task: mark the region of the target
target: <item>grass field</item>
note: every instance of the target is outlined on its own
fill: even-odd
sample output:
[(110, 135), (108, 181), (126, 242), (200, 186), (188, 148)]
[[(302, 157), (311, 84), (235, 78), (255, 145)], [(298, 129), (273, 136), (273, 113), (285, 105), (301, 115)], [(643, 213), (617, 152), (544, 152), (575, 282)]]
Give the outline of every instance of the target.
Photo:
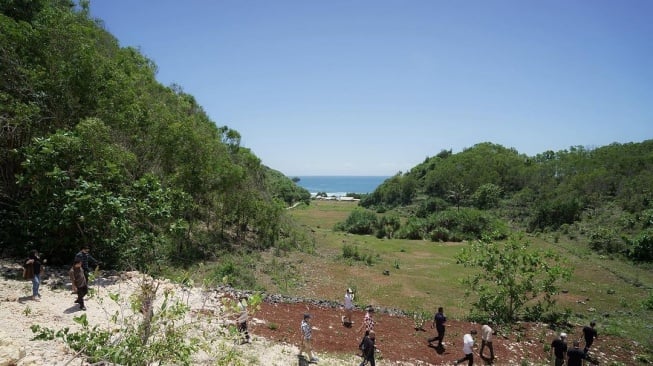
[[(336, 223), (345, 219), (357, 204), (352, 202), (314, 201), (310, 205), (291, 210), (291, 215), (311, 232), (316, 248), (315, 254), (291, 253), (284, 257), (277, 257), (270, 253), (263, 254), (261, 267), (268, 270), (257, 273), (261, 284), (270, 292), (277, 292), (303, 297), (341, 301), (347, 287), (356, 288), (358, 305), (368, 304), (411, 311), (432, 311), (442, 305), (451, 318), (465, 318), (470, 309), (461, 280), (470, 274), (470, 270), (456, 263), (455, 256), (466, 243), (437, 243), (425, 241), (392, 240), (334, 232), (332, 228)], [(643, 301), (651, 296), (653, 285), (653, 272), (650, 267), (640, 267), (618, 260), (613, 260), (590, 252), (585, 245), (541, 235), (524, 237), (536, 248), (552, 249), (561, 253), (574, 272), (572, 280), (559, 286), (567, 292), (558, 296), (558, 309), (571, 309), (573, 323), (584, 324), (596, 319), (600, 332), (617, 335), (643, 343), (653, 351), (653, 312), (643, 308)], [(355, 247), (362, 253), (371, 254), (372, 264), (343, 258), (343, 245)]]

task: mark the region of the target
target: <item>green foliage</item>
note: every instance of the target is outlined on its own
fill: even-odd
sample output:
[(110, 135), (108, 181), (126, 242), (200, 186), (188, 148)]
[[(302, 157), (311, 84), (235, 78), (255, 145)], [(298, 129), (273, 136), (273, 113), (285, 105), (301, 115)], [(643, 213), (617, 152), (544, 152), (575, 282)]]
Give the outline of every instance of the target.
[(461, 209), (450, 209), (432, 215), (425, 219), (410, 217), (402, 227), (397, 232), (395, 237), (406, 239), (428, 239), (432, 241), (455, 241), (481, 239), (484, 236), (493, 239), (502, 239), (507, 236), (508, 230), (505, 224), (488, 213), (474, 209), (463, 208)]
[(120, 48), (117, 40), (90, 16), (87, 0), (76, 5), (65, 1), (9, 1), (0, 3), (0, 66), (3, 75), (0, 84), (0, 119), (3, 123), (0, 150), (0, 242), (8, 255), (23, 255), (27, 249), (36, 246), (56, 263), (66, 263), (81, 244), (92, 244), (94, 253), (109, 266), (155, 271), (171, 259), (185, 263), (210, 256), (219, 248), (231, 248), (232, 242), (255, 249), (270, 248), (278, 240), (285, 206), (299, 202), (308, 202), (309, 194), (283, 175), (264, 166), (251, 151), (240, 146), (240, 133), (225, 126), (217, 127), (192, 97), (176, 85), (165, 87), (156, 82), (154, 63), (132, 48)]
[(507, 323), (523, 318), (539, 318), (555, 304), (554, 295), (558, 292), (557, 281), (571, 279), (571, 270), (562, 265), (560, 256), (551, 252), (538, 251), (529, 249), (529, 244), (520, 238), (512, 238), (504, 244), (495, 243), (488, 240), (472, 242), (457, 255), (457, 262), (467, 267), (479, 268), (477, 272), (463, 281), (468, 288), (468, 294), (474, 294), (475, 298), (472, 303), (473, 310), (496, 322)]
[(603, 253), (622, 253), (625, 249), (625, 244), (622, 239), (618, 237), (617, 233), (613, 228), (598, 227), (598, 228), (589, 233), (589, 244), (591, 248), (598, 252)]
[(280, 172), (268, 168), (267, 173), (267, 182), (274, 197), (282, 201), (285, 205), (289, 207), (298, 202), (302, 202), (308, 205), (310, 202), (311, 197), (310, 192), (296, 184), (300, 180), (297, 177), (289, 179)]
[(386, 237), (390, 239), (393, 238), (396, 232), (401, 226), (401, 222), (399, 217), (395, 214), (385, 215), (380, 217), (378, 221), (378, 228), (376, 232), (376, 238), (382, 238)]
[(628, 255), (633, 259), (639, 261), (653, 261), (653, 229), (648, 229), (642, 232), (631, 241), (630, 247), (628, 251)]
[(360, 204), (361, 206), (370, 208), (382, 204), (392, 207), (409, 204), (415, 196), (418, 184), (414, 177), (410, 176), (402, 176), (400, 173), (383, 182), (374, 192), (361, 198)]
[(488, 209), (497, 207), (501, 198), (502, 194), (502, 189), (497, 185), (492, 183), (488, 183), (480, 186), (474, 193), (471, 198), (474, 206), (480, 209)]
[(376, 214), (371, 211), (357, 208), (349, 215), (345, 221), (337, 224), (334, 229), (340, 231), (345, 231), (354, 234), (373, 234), (376, 230), (378, 226), (378, 222)]
[(530, 230), (541, 229), (548, 227), (557, 228), (564, 224), (570, 224), (579, 219), (583, 207), (579, 199), (573, 198), (558, 198), (558, 199), (542, 202), (535, 208), (535, 212), (530, 223)]
[(441, 198), (437, 197), (431, 197), (420, 203), (418, 208), (415, 213), (415, 216), (422, 218), (425, 218), (433, 214), (447, 209), (450, 205), (448, 202)]
[(258, 287), (253, 270), (252, 269), (256, 266), (252, 263), (252, 259), (245, 256), (226, 255), (222, 257), (214, 270), (209, 274), (209, 278), (215, 283), (219, 283), (242, 289), (254, 289)]
[(360, 251), (358, 246), (350, 244), (344, 243), (342, 249), (342, 255), (343, 259), (350, 259), (355, 261), (359, 261), (363, 262), (368, 265), (373, 265), (374, 261), (374, 255), (370, 252), (365, 253)]

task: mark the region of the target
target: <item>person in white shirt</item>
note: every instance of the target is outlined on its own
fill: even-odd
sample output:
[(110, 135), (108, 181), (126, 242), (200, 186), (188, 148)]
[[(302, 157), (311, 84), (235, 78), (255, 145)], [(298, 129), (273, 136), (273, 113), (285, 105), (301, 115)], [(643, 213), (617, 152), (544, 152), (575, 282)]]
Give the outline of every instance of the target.
[(352, 323), (353, 306), (354, 295), (353, 290), (349, 287), (346, 291), (344, 298), (344, 304), (345, 314), (342, 319), (343, 325), (350, 327), (351, 327)]
[(481, 334), (482, 342), (479, 354), (481, 358), (484, 358), (483, 353), (485, 347), (487, 346), (490, 351), (490, 361), (494, 361), (494, 353), (492, 339), (493, 330), (488, 324), (484, 324), (481, 329)]
[(468, 334), (463, 335), (463, 351), (465, 355), (464, 357), (456, 361), (455, 366), (465, 361), (468, 361), (468, 366), (473, 366), (473, 351), (474, 341), (473, 336), (477, 334), (477, 330), (473, 329)]

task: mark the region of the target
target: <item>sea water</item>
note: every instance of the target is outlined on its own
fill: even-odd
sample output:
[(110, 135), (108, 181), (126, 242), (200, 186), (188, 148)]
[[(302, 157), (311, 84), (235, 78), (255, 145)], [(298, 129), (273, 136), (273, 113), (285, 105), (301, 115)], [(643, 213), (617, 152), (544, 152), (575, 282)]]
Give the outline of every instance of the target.
[(371, 193), (384, 181), (391, 177), (385, 176), (298, 176), (299, 180), (298, 185), (308, 190), (313, 195), (322, 192), (326, 192), (328, 196), (346, 196), (347, 193), (356, 193), (360, 194)]

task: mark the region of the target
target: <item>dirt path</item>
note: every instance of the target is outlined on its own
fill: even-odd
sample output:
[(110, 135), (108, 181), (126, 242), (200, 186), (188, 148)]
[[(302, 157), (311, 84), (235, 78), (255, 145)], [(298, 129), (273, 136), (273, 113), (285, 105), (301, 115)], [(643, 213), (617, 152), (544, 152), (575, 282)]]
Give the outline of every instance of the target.
[[(357, 346), (363, 334), (357, 330), (363, 311), (356, 311), (354, 315), (355, 325), (349, 329), (341, 324), (341, 310), (304, 303), (282, 304), (264, 303), (250, 321), (250, 331), (253, 336), (252, 344), (236, 345), (226, 340), (221, 347), (235, 350), (244, 365), (286, 366), (307, 364), (298, 358), (299, 326), (303, 313), (311, 312), (314, 329), (314, 347), (322, 365), (357, 365), (360, 361)], [(35, 365), (65, 365), (74, 358), (74, 353), (60, 342), (30, 341), (33, 335), (29, 328), (33, 324), (45, 325), (53, 329), (79, 326), (71, 319), (82, 312), (73, 303), (74, 298), (63, 275), (47, 275), (41, 290), (43, 297), (38, 303), (29, 299), (31, 283), (14, 278), (20, 269), (14, 264), (0, 263), (0, 366), (13, 364), (18, 366)], [(449, 319), (445, 339), (445, 350), (437, 350), (428, 346), (426, 340), (435, 333), (427, 322), (425, 331), (415, 329), (411, 318), (376, 313), (377, 346), (380, 350), (377, 365), (439, 365), (450, 364), (462, 355), (462, 336), (472, 328), (480, 329), (479, 325)], [(530, 364), (546, 364), (545, 344), (550, 344), (555, 332), (540, 324), (523, 324), (521, 331), (495, 335), (494, 345), (497, 358), (495, 365), (519, 365), (526, 361)], [(91, 323), (108, 326), (108, 315), (117, 310), (126, 311), (108, 299), (109, 293), (132, 294), (136, 289), (143, 276), (135, 272), (101, 276), (94, 285), (97, 295), (87, 301), (87, 315)], [(163, 280), (164, 286), (173, 286), (176, 293), (182, 295), (191, 308), (190, 314), (204, 313), (216, 317), (215, 327), (220, 323), (221, 306), (224, 295), (215, 291), (209, 292), (198, 289), (184, 289)], [(601, 336), (591, 352), (605, 365), (613, 361), (632, 365), (635, 356), (640, 350), (637, 345)], [(216, 355), (201, 354), (196, 357), (196, 365), (216, 365)], [(580, 331), (578, 327), (568, 332), (570, 341), (579, 337)], [(477, 356), (475, 364), (484, 364)], [(70, 364), (80, 365), (79, 359)]]

